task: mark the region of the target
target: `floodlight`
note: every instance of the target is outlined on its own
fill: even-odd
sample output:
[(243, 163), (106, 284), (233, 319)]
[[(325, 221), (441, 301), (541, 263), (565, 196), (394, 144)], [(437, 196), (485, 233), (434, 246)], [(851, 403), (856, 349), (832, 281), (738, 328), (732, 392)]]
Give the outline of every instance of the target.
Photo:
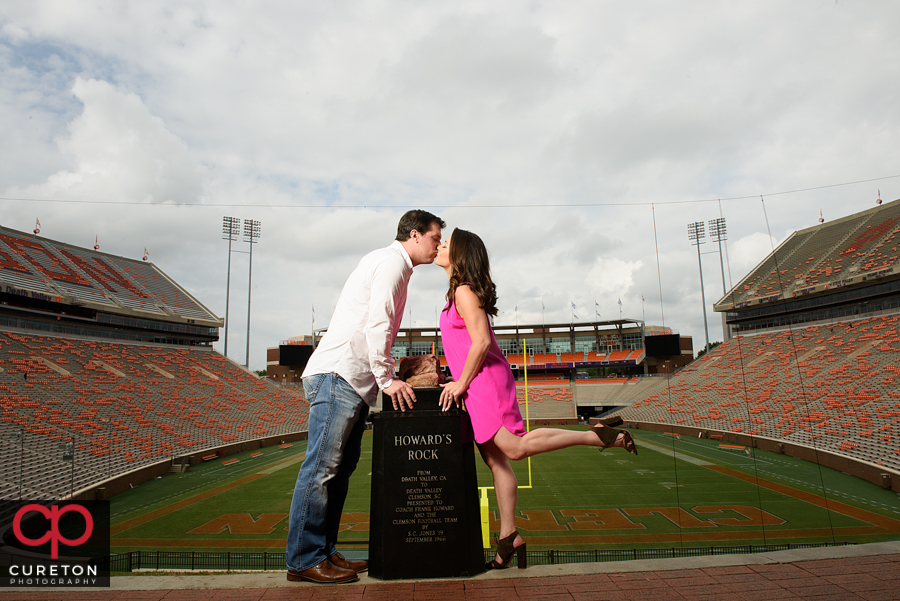
[(239, 218), (225, 216), (223, 219), (223, 239), (226, 239), (230, 241), (237, 241), (237, 239), (240, 234), (241, 219)]
[(244, 241), (253, 244), (261, 235), (261, 222), (248, 219), (244, 221)]
[(705, 226), (703, 222), (696, 222), (688, 224), (688, 238), (692, 241), (697, 240), (697, 243), (703, 243), (702, 240), (705, 236)]
[(714, 238), (718, 241), (723, 240), (727, 240), (726, 236), (727, 232), (726, 223), (724, 218), (709, 220), (709, 226), (710, 238)]

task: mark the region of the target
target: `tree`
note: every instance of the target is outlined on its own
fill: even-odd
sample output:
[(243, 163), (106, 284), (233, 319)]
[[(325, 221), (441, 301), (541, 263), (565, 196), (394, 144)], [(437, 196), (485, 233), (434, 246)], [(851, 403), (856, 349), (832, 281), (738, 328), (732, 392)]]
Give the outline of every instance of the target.
[[(716, 347), (722, 344), (722, 341), (716, 341), (709, 344), (709, 350), (711, 350)], [(697, 353), (696, 358), (697, 359), (698, 359), (707, 352), (707, 349), (702, 349)]]
[(259, 376), (262, 377), (266, 377), (267, 375), (267, 371), (265, 370), (254, 370), (254, 373)]

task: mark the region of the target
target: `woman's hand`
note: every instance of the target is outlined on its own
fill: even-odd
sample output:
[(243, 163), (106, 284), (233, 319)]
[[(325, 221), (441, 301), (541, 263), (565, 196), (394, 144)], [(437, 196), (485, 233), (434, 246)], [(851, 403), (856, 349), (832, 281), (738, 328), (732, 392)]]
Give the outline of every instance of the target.
[(441, 385), (442, 389), (439, 401), (443, 411), (447, 411), (453, 403), (458, 407), (460, 406), (460, 398), (465, 392), (468, 387), (460, 382), (449, 382)]

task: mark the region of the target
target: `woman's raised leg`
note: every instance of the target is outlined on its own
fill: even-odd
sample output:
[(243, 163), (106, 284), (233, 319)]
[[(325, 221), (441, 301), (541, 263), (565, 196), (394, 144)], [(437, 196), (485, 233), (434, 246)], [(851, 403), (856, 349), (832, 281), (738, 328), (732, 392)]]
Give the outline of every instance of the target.
[[(520, 437), (512, 434), (502, 426), (492, 440), (504, 455), (512, 460), (519, 460), (543, 453), (579, 445), (599, 447), (603, 446), (597, 434), (593, 430), (577, 431), (549, 428), (538, 428)], [(612, 446), (619, 447), (625, 447), (625, 433), (621, 432)]]

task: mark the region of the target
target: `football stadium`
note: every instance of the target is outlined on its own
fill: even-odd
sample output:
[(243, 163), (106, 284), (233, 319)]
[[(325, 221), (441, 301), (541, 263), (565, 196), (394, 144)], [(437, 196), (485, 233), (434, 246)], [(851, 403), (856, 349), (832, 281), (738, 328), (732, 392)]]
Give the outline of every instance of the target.
[[(529, 564), (546, 564), (738, 553), (897, 540), (900, 535), (900, 385), (900, 263), (900, 200), (793, 233), (713, 306), (724, 315), (731, 338), (693, 361), (692, 341), (668, 328), (627, 319), (581, 324), (537, 324), (497, 327), (497, 336), (517, 378), (520, 407), (532, 427), (582, 428), (598, 417), (621, 414), (637, 441), (640, 456), (577, 447), (516, 464), (520, 488), (517, 527), (529, 540)], [(110, 567), (116, 574), (140, 570), (282, 570), (288, 508), (296, 475), (305, 452), (307, 407), (296, 375), (303, 366), (270, 350), (270, 377), (259, 377), (211, 348), (225, 323), (189, 292), (190, 282), (175, 282), (147, 258), (120, 257), (0, 227), (0, 499), (5, 500), (109, 500), (112, 526)], [(343, 516), (341, 538), (347, 555), (365, 556), (368, 542), (372, 435), (367, 431)], [(438, 332), (412, 329), (398, 335), (394, 358), (435, 352), (444, 364)], [(496, 503), (490, 494), (489, 529), (497, 531)], [(478, 482), (487, 487), (491, 475), (479, 461)]]

